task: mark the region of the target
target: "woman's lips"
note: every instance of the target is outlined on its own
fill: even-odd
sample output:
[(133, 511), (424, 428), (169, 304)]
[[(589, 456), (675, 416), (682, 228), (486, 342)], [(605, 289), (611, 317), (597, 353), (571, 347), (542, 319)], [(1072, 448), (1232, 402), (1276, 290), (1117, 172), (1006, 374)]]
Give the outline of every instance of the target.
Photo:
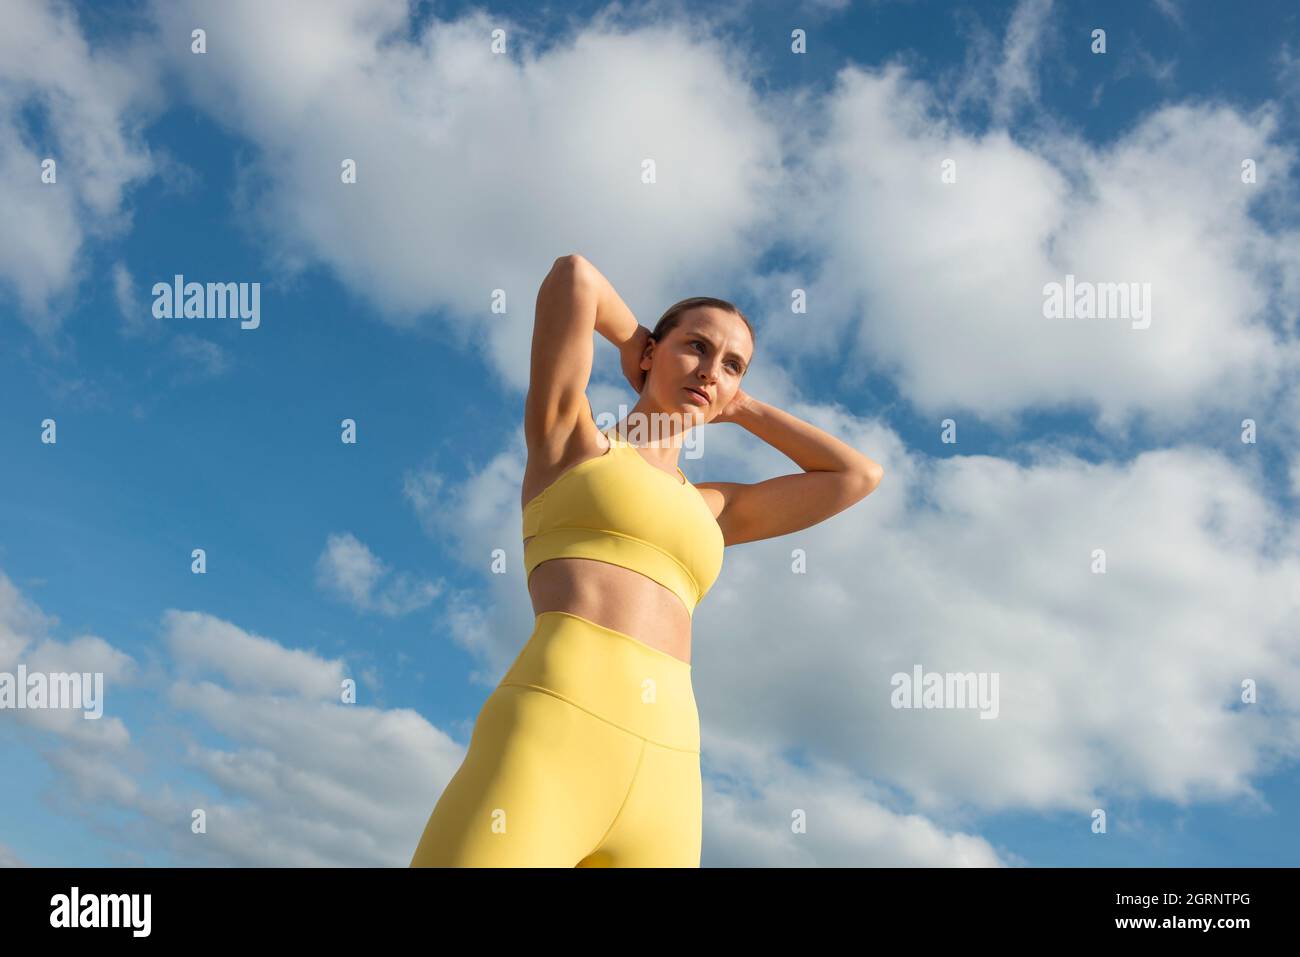
[(695, 404), (703, 406), (708, 405), (708, 399), (696, 391), (688, 387), (684, 387), (684, 390), (691, 396), (692, 400)]

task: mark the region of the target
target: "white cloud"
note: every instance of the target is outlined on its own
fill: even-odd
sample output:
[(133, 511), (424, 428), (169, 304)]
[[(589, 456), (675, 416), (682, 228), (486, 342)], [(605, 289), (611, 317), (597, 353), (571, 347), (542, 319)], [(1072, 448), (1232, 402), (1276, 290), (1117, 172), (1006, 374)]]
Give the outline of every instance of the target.
[[(157, 105), (156, 56), (148, 42), (140, 37), (134, 47), (110, 50), (90, 49), (68, 4), (14, 0), (6, 5), (4, 31), (0, 31), (0, 178), (0, 282), (16, 297), (22, 318), (43, 334), (57, 329), (75, 283), (81, 254), (87, 238), (118, 234), (130, 224), (124, 198), (129, 187), (153, 175), (155, 161), (138, 133), (145, 113)], [(37, 141), (24, 124), (24, 110), (37, 109), (49, 131)], [(58, 179), (52, 185), (41, 182), (42, 160), (55, 159)]]
[[(403, 482), (404, 496), (428, 535), (441, 546), (443, 554), (470, 569), (486, 570), (491, 566), (495, 549), (504, 551), (506, 569), (521, 569), (523, 557), (520, 482), (527, 454), (521, 432), (517, 432), (510, 446), (493, 456), (475, 473), (472, 481), (453, 483), (444, 478), (432, 466), (407, 472)], [(484, 667), (471, 673), (471, 681), (486, 685), (494, 685), (522, 644), (522, 638), (531, 628), (534, 617), (526, 592), (521, 592), (517, 575), (488, 574), (483, 582), (487, 597), (481, 592), (450, 594), (436, 630), (479, 658)], [(607, 387), (593, 387), (590, 395), (611, 394)], [(484, 603), (493, 608), (491, 613), (484, 612)]]
[(1166, 60), (1160, 60), (1142, 45), (1136, 36), (1125, 38), (1122, 55), (1113, 56), (1113, 67), (1107, 76), (1095, 86), (1089, 104), (1095, 110), (1102, 104), (1102, 93), (1108, 83), (1113, 84), (1128, 77), (1148, 75), (1161, 86), (1166, 97), (1173, 98), (1177, 59), (1172, 57)]
[[(175, 46), (171, 64), (197, 104), (259, 148), (243, 179), (243, 216), (252, 235), (265, 237), (278, 274), (320, 261), (396, 323), (410, 324), (441, 316), (456, 342), (480, 344), (509, 387), (524, 390), (528, 369), (527, 339), (537, 287), (554, 258), (577, 249), (618, 280), (624, 299), (656, 314), (675, 300), (680, 282), (716, 284), (718, 270), (747, 261), (753, 252), (750, 236), (769, 216), (764, 195), (779, 182), (779, 135), (748, 83), (743, 51), (671, 22), (624, 32), (599, 17), (584, 32), (539, 51), (539, 38), (501, 15), (476, 10), (453, 22), (431, 19), (417, 40), (407, 37), (407, 3), (287, 2), (159, 3), (155, 14), (165, 35), (185, 35), (200, 18), (208, 26), (209, 52), (201, 57)], [(497, 26), (507, 31), (508, 54), (494, 56), (487, 39)], [(495, 288), (506, 292), (508, 314), (495, 316), (487, 308)], [(342, 160), (357, 161), (357, 184), (340, 183)], [(657, 163), (658, 183), (642, 184), (642, 160)]]
[[(990, 867), (1026, 863), (1014, 855), (995, 850), (986, 839), (958, 830), (949, 831), (924, 815), (890, 810), (888, 798), (868, 780), (842, 767), (814, 762), (804, 769), (753, 746), (752, 742), (712, 733), (707, 742), (704, 804), (708, 867)], [(802, 823), (802, 830), (795, 830), (796, 819)]]
[[(464, 750), (412, 710), (340, 704), (340, 663), (284, 647), (209, 616), (192, 614), (172, 619), (172, 627), (189, 656), (218, 664), (232, 640), (246, 662), (239, 670), (222, 669), (227, 683), (174, 681), (167, 699), (177, 714), (188, 714), (232, 743), (227, 750), (188, 743), (184, 763), (203, 774), (210, 786), (199, 795), (169, 795), (172, 818), (188, 820), (191, 807), (204, 807), (208, 816), (208, 834), (178, 837), (170, 822), (161, 836), (179, 860), (230, 863), (246, 866), (405, 866), (435, 799), (458, 765)], [(111, 781), (104, 787), (124, 804), (148, 807), (144, 793), (111, 788)], [(273, 689), (297, 686), (301, 696), (290, 698), (271, 695)]]
[[(250, 233), (267, 235), (279, 274), (321, 261), (401, 323), (443, 312), (459, 342), (481, 341), (507, 386), (526, 385), (531, 304), (542, 271), (558, 252), (587, 250), (648, 322), (688, 283), (746, 282), (759, 302), (786, 301), (792, 284), (809, 289), (813, 311), (804, 323), (769, 321), (762, 332), (769, 355), (850, 349), (857, 368), (888, 373), (924, 415), (977, 414), (1002, 422), (1031, 407), (1095, 410), (1108, 431), (1145, 415), (1156, 428), (1173, 429), (1230, 406), (1259, 405), (1300, 363), (1295, 334), (1280, 339), (1272, 328), (1300, 271), (1299, 234), (1265, 229), (1250, 213), (1280, 198), (1295, 151), (1277, 140), (1278, 120), (1268, 106), (1249, 116), (1211, 102), (1167, 106), (1141, 119), (1112, 144), (1090, 145), (1043, 116), (1013, 139), (999, 127), (1022, 104), (1038, 104), (1038, 77), (1057, 13), (1050, 0), (1021, 0), (999, 42), (977, 27), (962, 91), (948, 102), (895, 63), (878, 72), (847, 67), (824, 102), (802, 95), (756, 97), (743, 56), (726, 42), (664, 22), (621, 30), (604, 14), (582, 31), (543, 50), (528, 30), (478, 11), (451, 23), (432, 18), (411, 39), (406, 2), (345, 0), (326, 6), (245, 1), (211, 9), (196, 3), (156, 4), (157, 35), (136, 37), (134, 49), (162, 51), (194, 101), (258, 148), (240, 189)], [(154, 167), (131, 124), (158, 53), (128, 64), (120, 54), (88, 50), (68, 9), (23, 3), (16, 31), (45, 56), (14, 47), (0, 76), (0, 125), (39, 90), (48, 96), (52, 122), (95, 169), (72, 179), (95, 219), (114, 219), (126, 188)], [(1068, 273), (1089, 281), (1151, 282), (1155, 313), (1152, 328), (1140, 332), (1106, 320), (1049, 322), (1041, 317), (1042, 287)], [(80, 238), (70, 191), (56, 208), (36, 185), (11, 200), (41, 222), (21, 232), (23, 249), (44, 250), (40, 264), (9, 258), (30, 303), (65, 285)], [(775, 224), (816, 266), (809, 272), (739, 279)], [(173, 347), (202, 376), (221, 375), (230, 361), (215, 343), (184, 338)], [(989, 102), (996, 126), (983, 136), (966, 135), (951, 117), (969, 95)], [(157, 37), (187, 34), (201, 9), (212, 42), (201, 57)], [(497, 24), (508, 28), (509, 54), (495, 56), (482, 38)], [(1260, 182), (1247, 187), (1232, 174), (1246, 155), (1259, 162)], [(345, 157), (361, 164), (356, 186), (340, 184), (336, 166)], [(489, 315), (483, 307), (494, 288), (507, 291), (508, 315)], [(1140, 49), (1130, 60), (1160, 77), (1172, 69)], [(816, 119), (782, 141), (790, 111)], [(657, 161), (659, 183), (640, 184), (640, 160)], [(939, 162), (957, 160), (958, 183), (939, 183)], [(128, 274), (123, 267), (112, 276), (120, 300)]]
[(139, 285), (125, 264), (119, 260), (112, 268), (111, 274), (114, 296), (121, 320), (119, 330), (125, 338), (156, 337), (161, 330), (159, 323), (152, 316), (151, 305), (138, 294)]
[(115, 302), (120, 316), (119, 332), (124, 338), (156, 344), (165, 340), (173, 363), (172, 385), (201, 382), (221, 376), (231, 369), (232, 362), (228, 351), (216, 342), (191, 333), (178, 333), (168, 336), (163, 323), (153, 317), (151, 300), (140, 294), (141, 286), (124, 262), (117, 261), (110, 272)]
[(1040, 103), (1039, 75), (1042, 62), (1050, 56), (1059, 57), (1063, 49), (1063, 42), (1056, 27), (1059, 16), (1051, 0), (1019, 0), (1007, 19), (1004, 36), (1000, 40), (983, 22), (982, 11), (959, 8), (950, 12), (965, 49), (964, 63), (939, 74), (934, 87), (942, 90), (949, 116), (973, 106), (984, 108), (996, 126), (1006, 126), (1021, 109), (1038, 107)]
[(993, 116), (996, 123), (1004, 124), (1010, 121), (1018, 104), (1022, 102), (1037, 103), (1039, 95), (1038, 73), (1040, 61), (1049, 42), (1052, 29), (1056, 26), (1052, 0), (1021, 0), (1013, 11), (1003, 43), (1002, 60), (994, 74)]
[[(136, 745), (109, 755), (101, 748), (73, 747), (41, 752), (60, 775), (57, 788), (67, 806), (90, 816), (132, 812), (131, 853), (155, 855), (161, 848), (182, 864), (253, 866), (406, 866), (433, 805), (464, 756), (463, 748), (412, 710), (340, 704), (338, 680), (346, 671), (342, 662), (285, 646), (210, 615), (169, 609), (163, 616), (163, 682), (168, 721), (159, 723), (148, 752)], [(921, 817), (888, 812), (876, 790), (834, 768), (801, 769), (747, 750), (743, 742), (720, 742), (709, 758), (725, 771), (726, 783), (706, 782), (708, 856), (722, 863), (744, 865), (828, 863), (946, 865), (999, 863), (998, 855), (980, 838), (948, 831)], [(41, 615), (0, 572), (0, 621)], [(790, 807), (805, 808), (810, 818), (808, 835), (790, 838)], [(180, 787), (160, 780), (180, 768), (200, 774), (199, 787)], [(206, 812), (207, 833), (193, 835), (187, 825), (196, 807)], [(756, 798), (739, 793), (741, 783), (768, 789)]]
[(0, 573), (0, 669), (14, 664), (22, 652), (38, 635), (42, 635), (57, 624), (57, 619), (46, 615), (33, 603), (26, 599), (6, 576)]
[(1177, 0), (1152, 0), (1159, 12), (1180, 27), (1184, 25), (1183, 22), (1182, 13)]
[[(0, 571), (0, 672), (16, 676), (20, 665), (25, 667), (27, 674), (102, 674), (100, 685), (91, 684), (84, 693), (94, 693), (92, 689), (99, 687), (98, 702), (85, 701), (85, 708), (25, 708), (0, 711), (0, 720), (12, 721), (25, 728), (54, 735), (70, 749), (89, 748), (111, 755), (119, 752), (129, 744), (129, 733), (121, 720), (111, 714), (113, 699), (134, 680), (136, 669), (134, 660), (97, 636), (82, 635), (63, 643), (47, 636), (58, 620), (47, 616), (21, 594), (4, 573)], [(86, 713), (101, 711), (99, 718), (87, 718)]]
[[(1215, 104), (1167, 105), (1100, 147), (1052, 126), (968, 136), (903, 68), (847, 69), (809, 127), (821, 131), (792, 155), (806, 165), (785, 182), (775, 179), (777, 124), (754, 103), (741, 66), (721, 48), (667, 26), (621, 34), (596, 28), (540, 54), (492, 58), (482, 39), (497, 20), (480, 13), (405, 40), (406, 5), (339, 2), (306, 18), (300, 5), (231, 4), (208, 13), (210, 54), (175, 61), (200, 103), (262, 149), (243, 186), (283, 265), (323, 262), (402, 322), (442, 308), (458, 318), (482, 316), (490, 289), (510, 291), (511, 316), (450, 324), (468, 342), (480, 330), (504, 381), (522, 388), (527, 372), (526, 330), (539, 270), (562, 251), (619, 248), (609, 272), (630, 302), (667, 302), (668, 276), (717, 274), (754, 253), (747, 231), (768, 215), (819, 267), (753, 281), (758, 301), (787, 301), (790, 287), (809, 288), (812, 315), (765, 324), (759, 347), (766, 356), (842, 351), (861, 367), (887, 370), (923, 414), (999, 418), (1073, 402), (1098, 409), (1103, 427), (1119, 428), (1137, 414), (1170, 431), (1209, 411), (1268, 409), (1297, 368), (1295, 316), (1276, 316), (1300, 276), (1300, 237), (1257, 224), (1251, 210), (1278, 200), (1295, 158), (1270, 107), (1249, 115)], [(710, 822), (730, 859), (853, 861), (996, 863), (999, 852), (942, 822), (963, 809), (1085, 812), (1114, 793), (1185, 803), (1255, 795), (1254, 780), (1300, 754), (1300, 666), (1289, 630), (1296, 614), (1298, 526), (1258, 492), (1250, 459), (1178, 446), (1096, 465), (1044, 443), (1025, 449), (1027, 465), (976, 454), (927, 459), (883, 426), (801, 401), (777, 368), (758, 368), (755, 393), (851, 441), (885, 465), (887, 480), (866, 502), (809, 532), (729, 550), (722, 578), (696, 616), (694, 664), (707, 750), (759, 789), (749, 800), (715, 786)], [(212, 841), (176, 845), (179, 854), (255, 863), (399, 861), (458, 757), (456, 747), (414, 713), (336, 706), (343, 666), (197, 612), (168, 612), (163, 621), (178, 671), (171, 703), (236, 741), (230, 752), (195, 745), (187, 758), (249, 806), (211, 801)], [(463, 485), (412, 472), (404, 491), (427, 527), (448, 530), (460, 557), (485, 569), (491, 548), (502, 546), (519, 569), (519, 438)], [(1071, 272), (1083, 279), (1152, 282), (1157, 310), (1150, 329), (1043, 320), (1041, 287)], [(353, 535), (331, 536), (319, 565), (322, 584), (357, 607), (393, 614), (430, 598), (429, 585), (396, 575)], [(519, 574), (491, 577), (486, 608), (450, 601), (453, 634), (495, 673), (521, 646), (532, 616)], [(912, 666), (1002, 674), (1000, 718), (889, 708), (889, 677)], [(72, 751), (52, 756), (88, 797), (105, 796), (171, 827), (192, 800), (152, 792), (106, 757)], [(1047, 5), (1018, 7), (989, 100), (1003, 118), (1037, 97), (1030, 57)], [(737, 430), (709, 430), (710, 454), (691, 477), (754, 480), (791, 469), (786, 457)], [(831, 829), (790, 841), (789, 808), (806, 806)], [(902, 790), (930, 819), (909, 820), (870, 784)], [(352, 783), (376, 747), (393, 757), (381, 781)], [(1234, 707), (1243, 678), (1259, 680), (1271, 707)], [(646, 154), (660, 163), (653, 209), (635, 175)], [(40, 615), (0, 586), (0, 622)], [(159, 6), (164, 28), (193, 23), (194, 4)], [(385, 819), (382, 798), (396, 786), (422, 792)], [(811, 751), (812, 771), (788, 767), (774, 757), (792, 746)], [(1261, 182), (1248, 188), (1236, 176), (1243, 155), (1260, 162)], [(359, 158), (357, 187), (338, 184), (337, 160)], [(809, 574), (789, 577), (791, 547), (808, 551)], [(939, 162), (957, 159), (958, 183), (940, 184)], [(1106, 548), (1108, 574), (1089, 574), (1093, 548)]]
[[(963, 811), (1088, 811), (1107, 795), (1123, 793), (1180, 803), (1256, 797), (1256, 782), (1282, 762), (1300, 757), (1300, 655), (1292, 636), (1300, 587), (1300, 526), (1260, 492), (1254, 448), (1229, 455), (1185, 446), (1149, 451), (1122, 462), (1093, 464), (1047, 441), (1025, 447), (1025, 465), (981, 454), (933, 459), (913, 451), (883, 425), (793, 399), (775, 376), (762, 387), (776, 405), (838, 436), (883, 463), (887, 479), (866, 501), (806, 532), (728, 549), (721, 577), (694, 617), (692, 659), (706, 752), (741, 742), (763, 756), (803, 747), (818, 764), (901, 791), (930, 817)], [(447, 509), (435, 531), (452, 541), (509, 547), (513, 575), (486, 575), (488, 598), (453, 621), (453, 637), (497, 673), (517, 653), (533, 620), (518, 558), (520, 450), (516, 442), (462, 484), (440, 489)], [(916, 712), (891, 708), (891, 676), (920, 664), (925, 670), (1000, 673), (1000, 717), (984, 721), (972, 712)], [(752, 481), (793, 471), (786, 457), (747, 434), (707, 427), (704, 460), (687, 464), (693, 481)], [(1246, 678), (1259, 682), (1267, 708), (1236, 704)], [(790, 572), (795, 547), (807, 551), (807, 575)], [(1107, 552), (1107, 574), (1091, 574), (1094, 548)], [(598, 393), (591, 400), (597, 415), (612, 403)], [(797, 853), (774, 833), (780, 856)]]
[[(1159, 109), (1108, 146), (1096, 147), (1058, 128), (1011, 137), (999, 129), (975, 138), (935, 118), (932, 91), (895, 64), (879, 71), (844, 69), (826, 103), (826, 133), (805, 155), (807, 188), (787, 198), (788, 239), (820, 265), (755, 281), (755, 297), (788, 300), (790, 288), (808, 289), (809, 316), (767, 323), (760, 338), (764, 355), (847, 355), (848, 367), (891, 374), (899, 391), (931, 422), (950, 416), (980, 416), (1003, 424), (1025, 410), (1074, 407), (1097, 412), (1100, 426), (1113, 431), (1144, 415), (1153, 429), (1174, 430), (1209, 412), (1268, 405), (1273, 391), (1300, 367), (1297, 343), (1274, 326), (1284, 306), (1277, 274), (1296, 272), (1296, 232), (1273, 233), (1249, 215), (1282, 191), (1295, 151), (1275, 138), (1278, 121), (1266, 107), (1246, 118), (1228, 107), (1174, 105)], [(1131, 320), (1048, 320), (1043, 317), (1044, 285), (1069, 275), (1090, 282), (1150, 282), (1153, 306), (1150, 329), (1133, 329)], [(1242, 157), (1254, 157), (1269, 178), (1250, 186), (1238, 181)], [(956, 183), (941, 182), (941, 162), (956, 161)]]
[[(408, 863), (433, 803), (463, 758), (463, 748), (412, 710), (340, 703), (344, 663), (285, 646), (207, 614), (168, 609), (162, 619), (161, 669), (150, 676), (163, 698), (165, 719), (149, 729), (149, 747), (134, 743), (117, 715), (81, 724), (119, 729), (121, 741), (93, 740), (25, 722), (19, 729), (60, 733), (61, 747), (39, 749), (58, 775), (53, 787), (59, 809), (95, 820), (104, 815), (102, 834), (122, 834), (131, 854), (155, 860), (162, 851), (181, 864), (253, 866), (403, 866)], [(34, 641), (27, 632), (54, 624), (0, 572), (0, 647), (12, 654)], [(78, 669), (119, 667), (131, 659), (102, 642), (74, 642), (64, 646), (46, 639), (36, 650), (48, 657), (58, 650)], [(207, 813), (207, 834), (192, 834), (188, 824), (196, 807)], [(173, 784), (178, 769), (198, 773), (198, 786)], [(124, 695), (107, 695), (108, 708), (122, 713), (130, 707)], [(0, 867), (19, 864), (0, 847)], [(130, 824), (122, 830), (122, 812), (128, 812)]]
[(317, 563), (317, 584), (351, 605), (359, 611), (375, 611), (388, 616), (400, 616), (429, 605), (440, 593), (440, 586), (402, 573), (390, 578), (391, 569), (351, 533), (329, 534), (326, 546)]
[[(760, 302), (788, 302), (792, 287), (809, 290), (811, 313), (800, 323), (760, 315), (765, 356), (849, 352), (852, 368), (893, 375), (900, 392), (926, 416), (981, 415), (1003, 425), (1028, 409), (1071, 408), (1095, 414), (1108, 432), (1142, 419), (1170, 431), (1242, 403), (1257, 405), (1300, 365), (1300, 348), (1270, 327), (1285, 300), (1277, 276), (1300, 270), (1300, 242), (1256, 222), (1250, 213), (1279, 196), (1294, 159), (1268, 106), (1249, 116), (1213, 103), (1171, 104), (1141, 118), (1112, 144), (1092, 145), (1042, 114), (1037, 88), (1045, 56), (1060, 46), (1052, 25), (1061, 16), (1050, 0), (1021, 0), (998, 41), (977, 26), (963, 84), (948, 98), (895, 63), (877, 71), (847, 67), (822, 101), (804, 93), (756, 95), (745, 59), (728, 43), (665, 23), (619, 30), (604, 18), (541, 52), (526, 29), (476, 11), (452, 23), (430, 18), (417, 38), (408, 37), (408, 7), (342, 1), (306, 17), (299, 4), (232, 3), (205, 14), (214, 43), (202, 58), (176, 46), (171, 63), (193, 100), (258, 147), (241, 191), (251, 232), (265, 236), (282, 273), (320, 262), (400, 324), (444, 316), (457, 343), (480, 343), (507, 387), (526, 387), (531, 304), (545, 267), (564, 251), (587, 252), (647, 323), (690, 285)], [(1154, 314), (1150, 330), (1133, 330), (1122, 320), (1045, 320), (1042, 289), (1070, 274), (1083, 281), (1151, 283)], [(814, 266), (754, 279), (750, 264), (774, 230)], [(982, 135), (964, 133), (955, 112), (972, 97), (989, 104), (995, 126)], [(194, 2), (156, 5), (160, 28), (173, 33), (196, 19)], [(1237, 181), (1242, 156), (1255, 157), (1265, 174), (1251, 187)], [(1131, 67), (1167, 77), (1173, 68), (1138, 50)], [(493, 55), (484, 39), (496, 25), (507, 29), (509, 54)], [(1001, 125), (1028, 104), (1033, 124), (1011, 137)], [(358, 184), (341, 185), (337, 168), (344, 157), (358, 161)], [(507, 292), (507, 315), (490, 315), (484, 307), (493, 289)], [(639, 183), (640, 160), (658, 163), (659, 183)], [(957, 161), (957, 183), (940, 183), (940, 162)], [(798, 137), (783, 131), (798, 116)]]
[(285, 691), (307, 698), (326, 699), (338, 697), (344, 676), (342, 662), (335, 660), (323, 660), (311, 652), (286, 649), (278, 643), (201, 612), (169, 610), (163, 616), (163, 638), (179, 673), (212, 672), (242, 689), (267, 693)]
[(182, 364), (180, 379), (186, 381), (198, 381), (219, 376), (225, 373), (231, 364), (227, 351), (215, 342), (190, 334), (178, 334), (172, 340), (172, 351)]

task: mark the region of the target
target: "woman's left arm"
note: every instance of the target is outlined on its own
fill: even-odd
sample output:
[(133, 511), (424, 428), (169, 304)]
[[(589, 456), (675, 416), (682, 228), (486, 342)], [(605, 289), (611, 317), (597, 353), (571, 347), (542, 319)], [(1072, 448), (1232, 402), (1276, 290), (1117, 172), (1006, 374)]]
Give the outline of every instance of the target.
[(710, 424), (733, 421), (794, 460), (804, 471), (751, 484), (718, 482), (701, 483), (695, 487), (717, 497), (712, 504), (727, 545), (781, 536), (815, 525), (865, 498), (878, 486), (884, 474), (881, 465), (828, 433), (780, 409), (740, 392)]

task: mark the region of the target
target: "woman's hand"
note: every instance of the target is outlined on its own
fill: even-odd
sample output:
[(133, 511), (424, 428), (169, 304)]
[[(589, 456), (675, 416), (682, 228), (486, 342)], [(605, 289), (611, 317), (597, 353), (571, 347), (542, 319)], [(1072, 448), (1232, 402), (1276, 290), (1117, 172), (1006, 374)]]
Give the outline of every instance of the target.
[(639, 367), (640, 362), (650, 335), (650, 330), (642, 325), (638, 324), (636, 331), (620, 348), (621, 367), (625, 376), (636, 392), (640, 394), (645, 385), (646, 372)]
[(736, 393), (724, 408), (709, 423), (735, 422), (746, 411), (752, 401), (751, 397), (742, 389), (738, 388)]

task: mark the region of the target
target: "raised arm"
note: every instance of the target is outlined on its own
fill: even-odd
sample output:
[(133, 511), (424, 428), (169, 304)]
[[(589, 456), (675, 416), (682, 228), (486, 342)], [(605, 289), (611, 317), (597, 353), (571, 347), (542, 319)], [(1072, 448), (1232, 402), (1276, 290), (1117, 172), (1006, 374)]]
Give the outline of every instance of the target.
[(537, 295), (531, 350), (530, 382), (525, 402), (524, 421), (525, 439), (530, 452), (546, 449), (545, 459), (556, 460), (567, 443), (580, 414), (586, 407), (586, 390), (591, 374), (597, 299), (586, 261), (578, 254), (558, 258), (542, 282)]
[(785, 535), (813, 526), (842, 511), (869, 495), (879, 484), (885, 471), (877, 462), (828, 433), (774, 406), (744, 395), (723, 421), (737, 423), (793, 459), (804, 471), (751, 484), (719, 482), (700, 483), (696, 486), (711, 504), (727, 546)]
[(577, 253), (558, 258), (539, 288), (533, 332), (529, 388), (525, 403), (524, 423), (525, 439), (531, 456), (536, 449), (549, 464), (560, 460), (576, 429), (590, 422), (590, 408), (586, 395), (594, 356), (593, 331), (601, 333), (623, 353), (625, 371), (636, 363), (633, 354), (643, 340), (645, 331), (609, 281), (587, 260)]

